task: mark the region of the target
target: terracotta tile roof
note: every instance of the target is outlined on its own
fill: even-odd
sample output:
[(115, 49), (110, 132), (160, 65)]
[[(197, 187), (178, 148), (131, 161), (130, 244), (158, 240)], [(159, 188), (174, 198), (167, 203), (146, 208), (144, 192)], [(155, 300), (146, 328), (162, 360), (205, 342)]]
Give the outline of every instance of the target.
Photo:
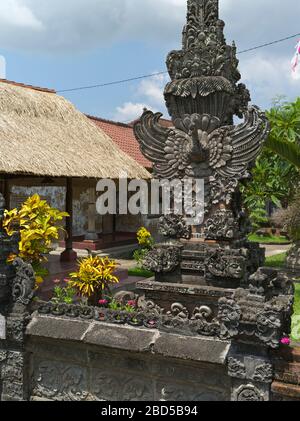
[(88, 119), (89, 118), (101, 129), (120, 147), (120, 149), (136, 160), (141, 165), (148, 169), (152, 169), (152, 163), (145, 158), (141, 152), (139, 146), (138, 142), (135, 137), (133, 130), (133, 126), (130, 124), (126, 124), (107, 120), (87, 115)]
[(56, 91), (55, 90), (46, 88), (29, 85), (13, 81), (12, 81), (5, 79), (0, 79), (1, 84), (2, 83), (6, 83), (15, 86), (17, 86), (34, 90), (43, 92), (52, 93), (56, 93)]
[[(173, 122), (170, 120), (164, 119), (162, 118), (159, 120), (161, 125), (165, 127), (171, 127), (173, 126)], [(134, 126), (134, 124), (139, 120), (135, 120), (131, 122), (128, 125), (132, 127)]]

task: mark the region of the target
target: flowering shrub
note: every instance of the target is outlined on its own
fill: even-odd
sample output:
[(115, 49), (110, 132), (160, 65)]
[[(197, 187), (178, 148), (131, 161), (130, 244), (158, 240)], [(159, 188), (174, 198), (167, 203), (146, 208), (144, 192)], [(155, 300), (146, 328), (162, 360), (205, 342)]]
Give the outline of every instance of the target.
[(133, 255), (134, 259), (136, 260), (137, 264), (138, 267), (142, 268), (143, 264), (143, 260), (144, 260), (148, 252), (152, 249), (154, 244), (154, 240), (150, 232), (144, 227), (143, 227), (139, 229), (137, 233), (137, 237), (140, 248), (136, 250), (135, 251)]
[(141, 247), (145, 249), (150, 249), (153, 247), (154, 241), (152, 236), (150, 232), (144, 227), (143, 227), (138, 230), (137, 235), (138, 242)]
[(101, 258), (97, 256), (95, 257), (90, 257), (79, 260), (79, 268), (78, 272), (71, 273), (70, 278), (69, 285), (77, 290), (79, 296), (88, 298), (92, 304), (96, 304), (102, 296), (104, 290), (109, 288), (109, 284), (118, 283), (119, 281), (118, 277), (114, 275), (117, 265), (115, 261), (108, 258)]
[(115, 311), (124, 311), (130, 313), (134, 313), (137, 309), (137, 301), (135, 300), (130, 300), (125, 304), (120, 303), (119, 301), (113, 298), (106, 298), (108, 299), (103, 299), (99, 300), (98, 305), (99, 303), (100, 307), (105, 307)]
[[(20, 210), (14, 209), (10, 211), (5, 211), (3, 223), (3, 227), (9, 236), (20, 230), (19, 252), (18, 257), (31, 264), (36, 274), (36, 280), (37, 286), (43, 282), (43, 277), (48, 274), (47, 270), (43, 267), (42, 263), (47, 261), (46, 256), (51, 250), (53, 240), (59, 239), (59, 231), (64, 229), (57, 223), (65, 217), (69, 216), (66, 212), (62, 212), (50, 206), (45, 200), (41, 200), (39, 195), (35, 194), (24, 202)], [(12, 254), (8, 261), (13, 261), (17, 256)]]
[(290, 345), (291, 343), (291, 341), (289, 337), (283, 337), (280, 342), (282, 345)]

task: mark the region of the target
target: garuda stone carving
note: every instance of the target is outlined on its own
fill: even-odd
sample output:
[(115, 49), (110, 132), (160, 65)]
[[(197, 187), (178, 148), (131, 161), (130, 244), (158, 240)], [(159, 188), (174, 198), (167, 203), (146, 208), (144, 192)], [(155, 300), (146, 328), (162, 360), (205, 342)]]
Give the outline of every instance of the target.
[(200, 176), (201, 172), (208, 177), (236, 178), (240, 179), (247, 178), (249, 165), (255, 160), (258, 155), (269, 128), (265, 115), (254, 106), (245, 111), (245, 122), (236, 126), (222, 126), (219, 118), (206, 114), (198, 114), (186, 115), (173, 120), (174, 127), (167, 128), (159, 124), (159, 120), (162, 114), (145, 111), (139, 122), (135, 124), (135, 133), (140, 142), (142, 152), (154, 165), (154, 175), (161, 179), (169, 179)]
[[(274, 348), (279, 346), (281, 336), (289, 331), (293, 292), (290, 284), (282, 275), (264, 268), (258, 269), (264, 264), (264, 250), (248, 241), (249, 221), (243, 205), (239, 186), (241, 181), (246, 181), (269, 133), (270, 126), (264, 113), (256, 105), (249, 105), (250, 95), (245, 85), (240, 83), (241, 76), (238, 70), (237, 50), (235, 44), (227, 45), (224, 35), (224, 22), (219, 19), (219, 0), (187, 0), (187, 22), (183, 32), (182, 50), (169, 52), (167, 63), (170, 80), (164, 91), (165, 101), (173, 124), (169, 128), (160, 121), (162, 114), (146, 110), (133, 127), (142, 152), (153, 164), (154, 176), (160, 180), (204, 180), (205, 192), (204, 196), (205, 206), (204, 219), (200, 225), (196, 223), (187, 229), (181, 219), (170, 217), (163, 218), (160, 225), (167, 240), (162, 244), (157, 245), (149, 254), (146, 266), (156, 273), (156, 281), (163, 283), (161, 300), (156, 290), (151, 296), (151, 282), (144, 288), (146, 299), (165, 309), (165, 328), (174, 327), (200, 334), (217, 334), (221, 339), (258, 343), (262, 346)], [(187, 329), (186, 310), (194, 299), (189, 288), (192, 284), (204, 286), (205, 292), (197, 297), (199, 309), (207, 306), (209, 297), (214, 310), (213, 320), (190, 318)], [(252, 400), (258, 398), (255, 390), (248, 386), (239, 392), (238, 400)], [(185, 292), (174, 298), (174, 292), (168, 283), (183, 284)], [(214, 289), (223, 292), (223, 298), (216, 299), (213, 293)], [(254, 378), (259, 379), (265, 376), (260, 366)], [(234, 115), (244, 119), (242, 123), (234, 125)], [(176, 298), (179, 304), (184, 297), (183, 308), (173, 305)], [(239, 366), (233, 363), (232, 370), (239, 370)], [(230, 299), (227, 294), (231, 289), (233, 294)], [(179, 314), (173, 313), (179, 309)]]
[[(245, 85), (236, 83), (242, 78), (237, 68), (239, 63), (236, 57), (236, 47), (227, 45), (223, 34), (224, 22), (219, 19), (218, 0), (188, 0), (187, 23), (183, 32), (183, 48), (179, 51), (172, 51), (167, 58), (167, 65), (171, 81), (165, 88), (166, 104), (173, 121), (173, 127), (166, 127), (159, 122), (162, 114), (145, 111), (140, 120), (135, 123), (134, 130), (143, 154), (152, 162), (155, 177), (168, 180), (189, 178), (205, 180), (205, 198), (206, 218), (211, 219), (218, 218), (218, 207), (224, 205), (226, 209), (231, 210), (236, 206), (234, 196), (239, 190), (238, 181), (249, 178), (249, 170), (260, 152), (264, 141), (269, 133), (269, 124), (264, 114), (255, 106), (247, 107), (251, 97)], [(233, 125), (233, 115), (244, 117), (244, 123)], [(238, 214), (241, 209), (234, 209)]]

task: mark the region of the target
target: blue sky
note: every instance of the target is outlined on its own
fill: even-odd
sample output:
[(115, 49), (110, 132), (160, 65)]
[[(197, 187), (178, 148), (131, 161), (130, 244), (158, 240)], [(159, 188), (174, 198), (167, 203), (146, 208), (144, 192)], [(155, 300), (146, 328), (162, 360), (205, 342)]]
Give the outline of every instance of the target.
[[(6, 58), (6, 75), (9, 79), (59, 90), (113, 81), (164, 70), (166, 55), (172, 49), (181, 48), (181, 32), (185, 19), (186, 0), (64, 0), (0, 0), (0, 54)], [(227, 41), (235, 40), (239, 49), (245, 49), (266, 42), (300, 32), (300, 0), (251, 0), (220, 0), (221, 18), (225, 20)], [(138, 116), (144, 106), (165, 112), (162, 90), (168, 78), (162, 76), (126, 84), (63, 94), (83, 112), (120, 121), (130, 121)], [(264, 108), (269, 107), (274, 96), (284, 94), (291, 100), (300, 94), (300, 78), (295, 80), (291, 76), (290, 65), (297, 39), (240, 56), (240, 68), (245, 82), (251, 90), (253, 102)]]

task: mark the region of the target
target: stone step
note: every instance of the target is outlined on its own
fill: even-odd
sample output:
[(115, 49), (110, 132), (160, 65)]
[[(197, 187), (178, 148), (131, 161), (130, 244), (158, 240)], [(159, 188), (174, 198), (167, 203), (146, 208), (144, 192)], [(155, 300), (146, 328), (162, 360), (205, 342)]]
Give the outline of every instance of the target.
[(280, 400), (284, 400), (299, 401), (300, 399), (300, 386), (275, 381), (272, 385), (272, 393), (276, 396), (274, 396), (276, 401), (278, 398), (278, 396)]

